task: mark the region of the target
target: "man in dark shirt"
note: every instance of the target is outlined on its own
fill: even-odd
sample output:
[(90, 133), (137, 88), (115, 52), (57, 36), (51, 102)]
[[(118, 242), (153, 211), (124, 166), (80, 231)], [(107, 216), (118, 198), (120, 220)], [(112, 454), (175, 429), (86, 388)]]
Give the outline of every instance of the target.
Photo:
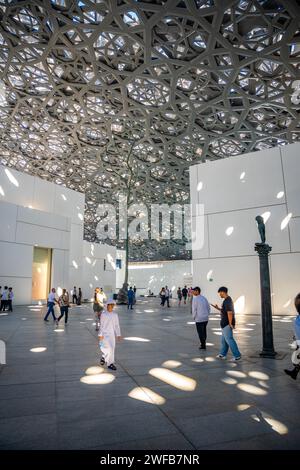
[(187, 286), (184, 286), (183, 290), (182, 288), (182, 295), (184, 299), (184, 304), (186, 304), (186, 300), (188, 295), (188, 291)]
[(221, 318), (220, 325), (222, 329), (222, 335), (221, 350), (217, 357), (221, 359), (226, 359), (226, 356), (229, 349), (230, 348), (236, 362), (241, 359), (241, 354), (239, 350), (236, 342), (233, 336), (233, 330), (235, 327), (235, 319), (234, 304), (232, 298), (228, 294), (228, 289), (225, 287), (220, 287), (218, 291), (219, 294), (222, 299), (224, 299), (221, 309), (217, 304), (212, 306), (221, 312)]

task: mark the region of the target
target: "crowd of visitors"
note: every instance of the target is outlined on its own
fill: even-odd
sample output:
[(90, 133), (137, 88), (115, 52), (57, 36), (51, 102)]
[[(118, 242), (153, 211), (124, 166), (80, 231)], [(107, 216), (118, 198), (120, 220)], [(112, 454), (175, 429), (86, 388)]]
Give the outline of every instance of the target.
[[(177, 291), (178, 307), (183, 300), (186, 305), (187, 299), (191, 299), (191, 311), (195, 324), (200, 343), (199, 350), (206, 350), (207, 327), (212, 307), (220, 312), (220, 326), (222, 332), (220, 350), (216, 358), (225, 360), (230, 349), (233, 356), (233, 361), (239, 361), (242, 356), (234, 336), (236, 321), (233, 301), (228, 292), (228, 288), (223, 286), (218, 289), (218, 293), (222, 301), (222, 305), (210, 304), (206, 297), (202, 295), (200, 287), (189, 288), (185, 285), (182, 289), (178, 287)], [(94, 292), (93, 305), (93, 310), (95, 314), (95, 328), (98, 333), (99, 345), (101, 353), (101, 365), (106, 364), (109, 369), (116, 370), (115, 361), (115, 353), (116, 339), (121, 340), (121, 334), (118, 316), (114, 309), (116, 302), (113, 298), (108, 299), (102, 288), (97, 287)], [(64, 316), (66, 325), (68, 321), (68, 312), (70, 304), (68, 292), (65, 288), (57, 299), (56, 294), (56, 289), (52, 288), (48, 298), (48, 308), (44, 319), (47, 323), (50, 313), (57, 325)], [(285, 373), (295, 380), (300, 370), (300, 292), (295, 299), (295, 306), (297, 313), (294, 326), (295, 334), (295, 351), (292, 356), (293, 370), (284, 369)], [(11, 312), (13, 295), (12, 288), (5, 287), (3, 291), (0, 285), (1, 307), (3, 312), (6, 308)], [(170, 307), (171, 290), (166, 286), (161, 288), (160, 292), (161, 306)], [(127, 308), (132, 310), (136, 300), (136, 286), (128, 288), (128, 299)], [(72, 293), (73, 304), (81, 305), (82, 291), (74, 286)], [(56, 318), (54, 310), (55, 304), (59, 305), (60, 315)]]

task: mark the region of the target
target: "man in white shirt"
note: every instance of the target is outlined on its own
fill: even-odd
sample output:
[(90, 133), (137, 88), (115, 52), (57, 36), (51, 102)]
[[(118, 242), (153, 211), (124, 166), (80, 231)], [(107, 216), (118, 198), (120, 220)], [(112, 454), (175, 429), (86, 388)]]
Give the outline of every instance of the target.
[(200, 287), (196, 287), (193, 289), (192, 310), (192, 315), (195, 321), (198, 334), (200, 342), (200, 349), (206, 350), (207, 328), (208, 319), (210, 312), (210, 305), (205, 297), (201, 295), (201, 291)]
[(2, 293), (1, 302), (1, 306), (0, 311), (5, 311), (8, 304), (7, 305), (8, 295), (8, 286), (5, 286), (3, 291)]
[(48, 308), (44, 321), (48, 322), (49, 320), (47, 319), (51, 312), (54, 321), (56, 321), (56, 318), (54, 312), (54, 306), (56, 302), (57, 304), (56, 293), (56, 289), (52, 287), (51, 291), (48, 296), (48, 302), (47, 304)]

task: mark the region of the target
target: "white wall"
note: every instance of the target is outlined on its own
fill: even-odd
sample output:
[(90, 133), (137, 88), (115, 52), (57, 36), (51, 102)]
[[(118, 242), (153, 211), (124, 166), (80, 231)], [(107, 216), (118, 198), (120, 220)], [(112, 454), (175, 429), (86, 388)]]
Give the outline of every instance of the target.
[(35, 245), (43, 247), (52, 248), (52, 281), (54, 286), (63, 286), (68, 282), (69, 266), (69, 250), (71, 225), (68, 218), (61, 216), (19, 206), (18, 205), (0, 201), (0, 217), (2, 228), (0, 232), (0, 285), (8, 285), (14, 287), (15, 299), (15, 304), (31, 304), (33, 250)]
[(137, 295), (141, 295), (148, 294), (149, 288), (156, 295), (159, 293), (162, 287), (167, 285), (173, 291), (173, 298), (176, 293), (178, 287), (183, 288), (185, 284), (189, 286), (191, 278), (191, 261), (177, 260), (172, 261), (160, 261), (156, 262), (134, 263), (129, 263), (129, 285), (137, 287)]
[[(199, 220), (196, 204), (204, 204), (205, 237), (203, 247), (193, 251), (193, 277), (195, 285), (199, 283), (212, 302), (217, 300), (217, 290), (220, 285), (227, 285), (235, 300), (239, 298), (241, 302), (245, 301), (245, 306), (241, 309), (246, 313), (260, 313), (259, 263), (254, 248), (255, 242), (260, 241), (255, 220), (256, 216), (269, 212), (270, 216), (266, 224), (267, 243), (273, 247), (270, 259), (273, 307), (273, 314), (282, 314), (292, 311), (292, 300), (300, 290), (300, 184), (299, 180), (300, 170), (300, 143), (266, 150), (190, 167), (190, 185), (193, 222)], [(281, 230), (281, 223), (290, 212), (293, 216), (285, 228)], [(234, 227), (231, 235), (227, 236), (226, 231), (230, 227)]]
[[(83, 244), (83, 258), (82, 262), (83, 268), (83, 277), (81, 285), (84, 299), (90, 299), (93, 297), (94, 289), (97, 287), (102, 287), (107, 296), (111, 296), (116, 291), (116, 272), (115, 268), (116, 248), (108, 245), (91, 243), (84, 241)], [(105, 270), (103, 269), (105, 264)]]
[[(23, 173), (1, 166), (0, 167), (0, 286), (8, 284), (14, 287), (15, 295), (15, 304), (26, 304), (31, 303), (33, 250), (34, 245), (52, 248), (52, 277), (51, 284), (56, 287), (65, 287), (70, 290), (74, 285), (82, 287), (84, 298), (90, 298), (90, 288), (91, 276), (99, 275), (103, 285), (110, 289), (115, 290), (115, 272), (113, 268), (115, 259), (115, 250), (108, 246), (95, 244), (95, 258), (96, 264), (91, 269), (87, 267), (85, 258), (89, 243), (83, 242), (83, 221), (85, 198), (83, 194)], [(103, 258), (107, 257), (107, 270), (103, 273)], [(14, 183), (8, 178), (9, 174), (15, 178)]]

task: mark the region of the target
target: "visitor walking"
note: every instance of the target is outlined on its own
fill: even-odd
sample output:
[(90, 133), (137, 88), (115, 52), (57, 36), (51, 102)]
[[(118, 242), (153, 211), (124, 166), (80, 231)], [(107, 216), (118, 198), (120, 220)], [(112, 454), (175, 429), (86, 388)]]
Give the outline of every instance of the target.
[(170, 295), (170, 291), (167, 285), (165, 288), (165, 301), (167, 302), (167, 306), (169, 309), (170, 305), (169, 303)]
[(75, 304), (77, 303), (77, 290), (75, 285), (72, 292), (72, 303)]
[(186, 304), (186, 302), (188, 294), (188, 290), (186, 284), (182, 290), (182, 294), (184, 301), (185, 306)]
[(294, 328), (296, 345), (296, 349), (293, 353), (292, 358), (292, 362), (294, 366), (293, 370), (284, 369), (284, 372), (288, 375), (295, 380), (296, 380), (298, 374), (300, 369), (300, 292), (296, 297), (294, 302), (296, 310), (297, 310), (297, 315), (294, 322)]
[(104, 309), (104, 304), (107, 298), (102, 288), (96, 288), (94, 294), (93, 310), (95, 315), (95, 321), (96, 325), (95, 326), (95, 330), (97, 331), (99, 330), (100, 320), (102, 312)]
[(232, 298), (228, 294), (228, 288), (223, 286), (218, 289), (219, 296), (223, 299), (223, 303), (221, 308), (216, 304), (212, 306), (221, 312), (221, 319), (220, 324), (222, 331), (221, 349), (219, 355), (218, 353), (217, 358), (226, 359), (229, 347), (234, 357), (234, 360), (237, 361), (241, 359), (241, 354), (238, 347), (236, 342), (233, 336), (233, 331), (235, 327), (235, 319), (234, 304)]
[(134, 291), (132, 287), (130, 287), (127, 294), (128, 294), (128, 309), (133, 309), (134, 299), (135, 299), (135, 295)]
[(179, 286), (177, 292), (178, 302), (178, 306), (180, 307), (182, 299), (182, 292), (180, 287)]
[(60, 315), (57, 319), (56, 322), (57, 326), (59, 322), (64, 315), (65, 317), (65, 323), (66, 325), (68, 321), (69, 301), (69, 295), (66, 289), (64, 288), (61, 296), (60, 297), (59, 296), (58, 303), (60, 307)]
[(8, 307), (8, 311), (11, 312), (13, 311), (12, 305), (13, 297), (14, 299), (14, 294), (11, 286), (10, 288), (9, 286), (8, 295), (7, 303)]
[(79, 288), (78, 292), (77, 305), (81, 305), (82, 299), (82, 291), (80, 287)]
[(192, 310), (192, 315), (195, 321), (198, 334), (200, 342), (200, 346), (199, 349), (206, 350), (207, 328), (208, 320), (210, 312), (210, 306), (206, 298), (202, 294), (201, 296), (201, 291), (200, 287), (196, 287), (193, 289)]
[(1, 302), (0, 311), (6, 312), (5, 311), (7, 306), (8, 294), (8, 286), (5, 286), (3, 291), (2, 293)]
[(44, 321), (49, 322), (48, 317), (51, 313), (52, 314), (53, 320), (56, 321), (54, 310), (55, 303), (59, 303), (58, 302), (56, 298), (56, 289), (52, 287), (51, 291), (48, 296), (47, 305), (48, 309), (46, 314), (44, 318)]
[(121, 335), (119, 321), (117, 313), (113, 312), (114, 307), (116, 304), (115, 300), (109, 299), (106, 304), (106, 308), (101, 315), (99, 337), (99, 344), (102, 355), (100, 362), (101, 365), (107, 364), (108, 368), (112, 370), (116, 370), (117, 369), (114, 363), (115, 361), (115, 352), (116, 338), (121, 341)]
[(166, 298), (166, 294), (165, 289), (163, 286), (162, 288), (159, 295), (160, 295), (161, 300), (161, 304), (159, 305), (164, 306)]

